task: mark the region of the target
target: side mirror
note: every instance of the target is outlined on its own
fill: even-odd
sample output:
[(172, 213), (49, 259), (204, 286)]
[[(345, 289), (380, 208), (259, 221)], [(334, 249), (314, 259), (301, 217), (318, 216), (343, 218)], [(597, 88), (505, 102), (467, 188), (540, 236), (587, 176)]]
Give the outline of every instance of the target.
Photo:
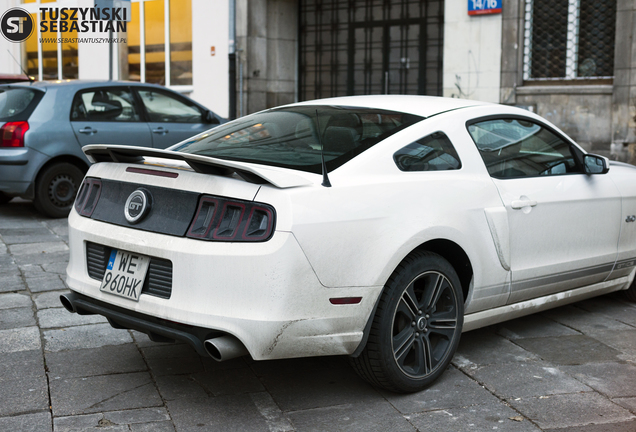
[(589, 175), (598, 174), (606, 174), (609, 170), (609, 162), (607, 158), (601, 156), (590, 154), (585, 154), (584, 157), (584, 167), (585, 173)]
[(211, 124), (220, 124), (220, 123), (219, 119), (210, 111), (208, 110), (204, 113), (203, 117), (205, 122)]

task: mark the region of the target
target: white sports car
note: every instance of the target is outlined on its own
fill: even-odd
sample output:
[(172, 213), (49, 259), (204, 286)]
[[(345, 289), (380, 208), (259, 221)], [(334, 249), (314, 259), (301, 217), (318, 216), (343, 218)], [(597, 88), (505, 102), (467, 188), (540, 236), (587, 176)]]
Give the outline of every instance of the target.
[(60, 299), (69, 312), (105, 315), (113, 327), (140, 330), (156, 341), (186, 340), (201, 354), (220, 360), (248, 354), (255, 360), (347, 354), (355, 370), (370, 383), (396, 392), (420, 391), (442, 374), (457, 347), (462, 332), (620, 289), (635, 301), (636, 233), (636, 168), (587, 153), (553, 125), (537, 115), (512, 107), (464, 100), (414, 96), (361, 96), (310, 101), (267, 110), (232, 121), (165, 150), (111, 145), (90, 145), (83, 150), (95, 163), (88, 172), (69, 218), (70, 260), (66, 280), (72, 292)]

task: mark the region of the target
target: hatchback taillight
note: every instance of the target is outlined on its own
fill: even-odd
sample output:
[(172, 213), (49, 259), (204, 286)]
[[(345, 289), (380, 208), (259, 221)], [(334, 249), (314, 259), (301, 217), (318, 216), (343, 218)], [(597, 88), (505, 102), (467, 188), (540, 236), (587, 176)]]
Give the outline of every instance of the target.
[(83, 182), (75, 202), (75, 210), (81, 215), (87, 217), (91, 216), (97, 204), (101, 192), (102, 186), (101, 180), (94, 178), (86, 178)]
[(0, 129), (0, 147), (7, 148), (20, 147), (24, 147), (24, 137), (25, 133), (29, 130), (29, 126), (28, 122), (24, 121), (19, 121), (15, 122), (8, 122), (3, 125)]
[(211, 196), (202, 196), (200, 200), (193, 220), (187, 232), (186, 237), (212, 241), (255, 242), (268, 240), (274, 231), (275, 221), (275, 213), (274, 208), (266, 204), (235, 200)]

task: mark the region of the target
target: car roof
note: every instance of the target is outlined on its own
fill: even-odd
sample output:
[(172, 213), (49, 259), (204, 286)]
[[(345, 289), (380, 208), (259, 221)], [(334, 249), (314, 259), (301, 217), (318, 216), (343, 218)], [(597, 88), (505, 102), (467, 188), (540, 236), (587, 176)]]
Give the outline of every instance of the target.
[(52, 81), (35, 81), (31, 83), (27, 82), (12, 83), (11, 86), (18, 86), (33, 87), (43, 89), (51, 87), (70, 87), (79, 89), (82, 88), (95, 87), (128, 86), (140, 86), (138, 85), (152, 87), (165, 88), (155, 84), (143, 83), (132, 81), (119, 81), (97, 80), (56, 80)]
[(17, 74), (6, 74), (0, 73), (0, 82), (27, 82), (30, 80), (28, 76), (21, 74), (23, 75)]
[(366, 96), (351, 96), (312, 100), (290, 105), (287, 106), (318, 105), (343, 106), (383, 109), (400, 112), (404, 112), (425, 117), (430, 117), (445, 112), (468, 107), (491, 105), (495, 105), (490, 103), (472, 100), (431, 96), (407, 95), (370, 95)]

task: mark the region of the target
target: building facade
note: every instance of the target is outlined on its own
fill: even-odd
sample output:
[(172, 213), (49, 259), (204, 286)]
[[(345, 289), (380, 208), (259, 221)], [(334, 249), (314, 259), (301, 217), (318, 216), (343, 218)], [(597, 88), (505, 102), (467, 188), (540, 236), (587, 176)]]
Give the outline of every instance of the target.
[[(589, 151), (636, 163), (636, 13), (633, 0), (374, 0), (133, 0), (131, 19), (123, 35), (127, 42), (115, 44), (114, 78), (159, 83), (187, 94), (220, 114), (232, 118), (282, 104), (330, 96), (390, 93), (421, 94), (454, 97), (517, 105), (534, 111), (556, 124)], [(19, 68), (7, 54), (9, 50), (36, 79), (109, 78), (107, 44), (39, 42), (40, 34), (19, 45), (4, 41), (0, 53), (0, 73), (19, 73)], [(17, 5), (36, 15), (41, 8), (53, 7), (92, 6), (95, 0), (32, 0), (28, 1), (0, 0), (0, 12)], [(494, 14), (474, 10), (489, 7)]]
[[(112, 68), (109, 72), (109, 44), (103, 40), (111, 37), (110, 33), (90, 26), (88, 32), (82, 31), (82, 22), (90, 22), (88, 15), (96, 0), (0, 0), (0, 15), (12, 7), (19, 7), (30, 13), (36, 24), (36, 29), (26, 42), (12, 43), (3, 38), (0, 42), (0, 73), (19, 73), (23, 70), (38, 80), (85, 79), (103, 79), (128, 80), (160, 84), (188, 95), (225, 118), (229, 115), (229, 21), (230, 5), (228, 1), (186, 0), (142, 0), (101, 2), (119, 7), (128, 2), (130, 13), (124, 31), (115, 31), (112, 36), (118, 40), (113, 45)], [(82, 13), (75, 13), (81, 31), (60, 31), (60, 21), (67, 21), (67, 29), (72, 27), (71, 12), (64, 20), (62, 14), (64, 8), (89, 10), (82, 20)], [(51, 21), (57, 21), (56, 31), (51, 31)]]
[(509, 2), (508, 10), (504, 11), (502, 30), (501, 90), (500, 102), (532, 106), (538, 113), (556, 124), (579, 142), (586, 150), (634, 162), (636, 99), (636, 67), (635, 12), (634, 3), (622, 0), (593, 2), (584, 0), (574, 1), (519, 0)]
[(471, 99), (517, 105), (534, 111), (555, 123), (587, 150), (621, 160), (635, 162), (636, 69), (635, 4), (626, 0), (502, 0), (500, 13), (470, 15), (471, 3), (479, 0), (236, 0), (238, 60), (243, 64), (242, 103), (246, 113), (297, 100), (346, 95), (390, 93), (424, 94)]

